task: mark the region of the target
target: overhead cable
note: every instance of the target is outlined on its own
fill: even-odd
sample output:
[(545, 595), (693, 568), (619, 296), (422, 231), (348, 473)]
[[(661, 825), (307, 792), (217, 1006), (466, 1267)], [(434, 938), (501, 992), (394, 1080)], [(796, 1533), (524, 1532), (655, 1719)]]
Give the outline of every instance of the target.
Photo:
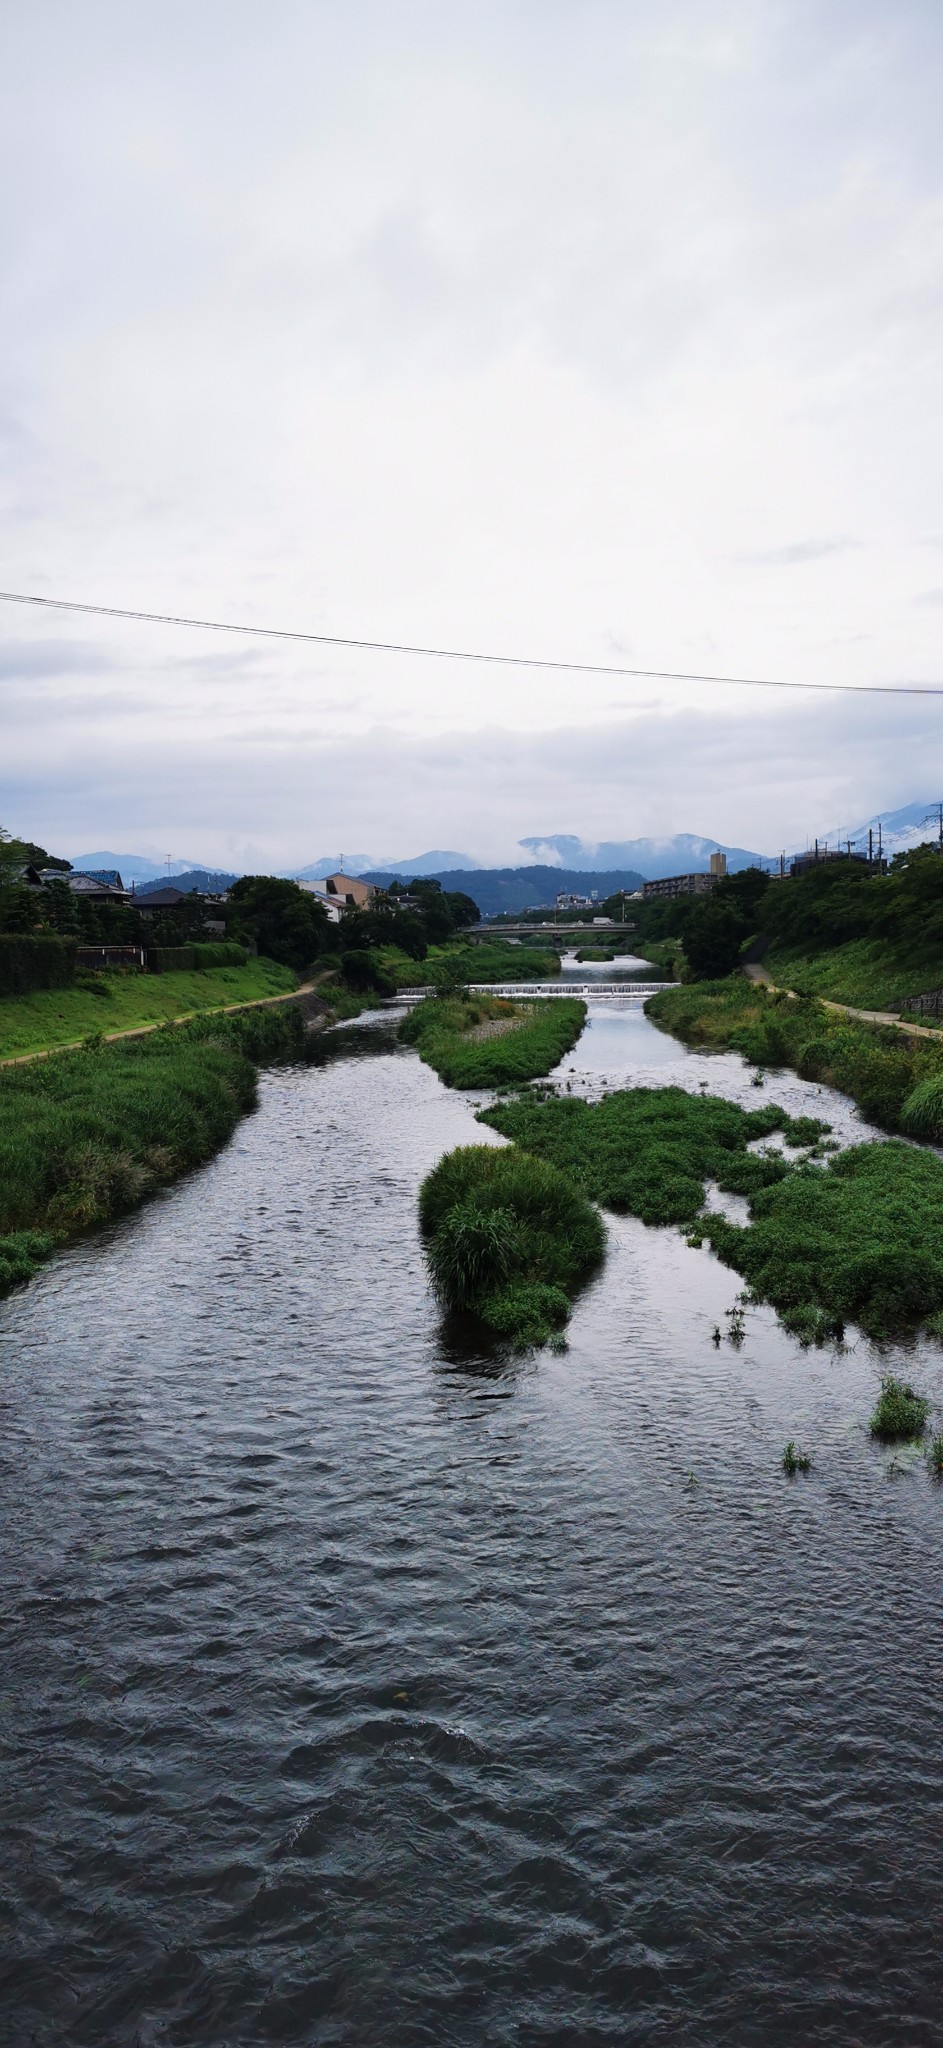
[(700, 671), (683, 671), (407, 643), (162, 613), (0, 590), (0, 602), (127, 621), (186, 628), (304, 644), (444, 660), (633, 679), (812, 692), (931, 696), (943, 696), (943, 685), (908, 683), (893, 684), (813, 682), (794, 679), (724, 675)]

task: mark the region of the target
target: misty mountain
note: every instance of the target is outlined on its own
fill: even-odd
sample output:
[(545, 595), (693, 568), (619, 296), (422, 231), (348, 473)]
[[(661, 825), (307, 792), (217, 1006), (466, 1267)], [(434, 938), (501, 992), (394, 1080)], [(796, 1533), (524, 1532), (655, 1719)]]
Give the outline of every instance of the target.
[(819, 835), (819, 844), (830, 848), (845, 847), (850, 840), (854, 849), (867, 851), (869, 829), (877, 848), (879, 832), (884, 855), (889, 857), (931, 840), (940, 841), (939, 805), (922, 800), (891, 811), (879, 813), (855, 826), (842, 825)]
[(125, 883), (159, 882), (165, 883), (183, 873), (196, 870), (196, 864), (191, 860), (156, 861), (134, 854), (122, 854), (108, 851), (69, 856), (73, 869), (80, 871), (118, 869)]
[(562, 865), (584, 876), (624, 868), (636, 870), (646, 879), (655, 879), (676, 874), (708, 871), (710, 854), (718, 850), (726, 853), (728, 869), (732, 873), (753, 865), (763, 865), (769, 857), (740, 847), (730, 846), (716, 839), (681, 832), (667, 838), (642, 838), (621, 842), (588, 843), (573, 835), (552, 835), (546, 838), (528, 837), (518, 843), (539, 859), (546, 861), (548, 854), (556, 855)]
[(340, 870), (356, 878), (381, 869), (405, 878), (436, 876), (440, 871), (460, 868), (464, 870), (476, 869), (478, 864), (469, 855), (451, 850), (432, 850), (422, 855), (394, 863), (389, 860), (378, 860), (372, 856), (343, 854), (320, 858), (307, 866), (291, 871), (296, 878), (306, 880), (319, 880)]
[[(432, 877), (447, 891), (461, 891), (472, 897), (485, 917), (537, 907), (552, 909), (558, 892), (565, 891), (588, 894), (596, 890), (601, 906), (605, 897), (622, 889), (633, 892), (641, 887), (643, 878), (638, 871), (622, 868), (600, 872), (589, 872), (536, 864), (517, 868), (443, 870)], [(383, 886), (406, 873), (402, 868), (370, 871), (366, 879)]]

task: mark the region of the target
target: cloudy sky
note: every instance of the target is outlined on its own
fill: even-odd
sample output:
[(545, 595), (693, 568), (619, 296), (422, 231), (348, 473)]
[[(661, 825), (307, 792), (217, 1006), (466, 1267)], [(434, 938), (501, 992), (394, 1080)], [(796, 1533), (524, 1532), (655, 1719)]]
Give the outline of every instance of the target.
[[(7, 590), (355, 636), (844, 685), (943, 681), (943, 8), (933, 0), (424, 0), (6, 0), (0, 85), (0, 585)], [(341, 848), (404, 857), (436, 845), (503, 860), (521, 835), (572, 832), (591, 840), (691, 829), (770, 851), (875, 810), (943, 794), (943, 699), (813, 696), (466, 666), (0, 608), (0, 822), (67, 854), (105, 847), (237, 865), (289, 866)]]

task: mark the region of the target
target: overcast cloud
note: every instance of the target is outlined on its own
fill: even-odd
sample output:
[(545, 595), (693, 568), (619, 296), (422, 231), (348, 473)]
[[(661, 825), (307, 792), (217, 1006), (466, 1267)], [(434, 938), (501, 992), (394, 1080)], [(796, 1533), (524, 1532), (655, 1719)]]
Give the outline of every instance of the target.
[[(474, 5), (242, 0), (38, 0), (5, 11), (0, 96), (0, 584), (7, 589), (369, 637), (824, 682), (939, 682), (943, 561), (943, 134), (939, 119), (943, 13), (933, 0), (728, 0), (476, 0)], [(25, 613), (0, 605), (0, 821), (66, 851), (105, 846), (282, 867), (343, 845), (405, 856), (437, 844), (504, 858), (524, 834), (575, 832), (589, 840), (691, 829), (772, 851), (828, 825), (939, 792), (943, 701), (808, 697), (483, 668)]]

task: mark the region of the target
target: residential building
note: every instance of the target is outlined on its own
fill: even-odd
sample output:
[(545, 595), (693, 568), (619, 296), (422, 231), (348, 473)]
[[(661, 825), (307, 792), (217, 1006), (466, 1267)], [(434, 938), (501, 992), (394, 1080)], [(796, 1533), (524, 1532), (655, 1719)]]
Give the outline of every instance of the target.
[(706, 872), (658, 878), (643, 883), (642, 897), (646, 901), (659, 898), (674, 898), (689, 894), (698, 895), (708, 895), (716, 885), (717, 881), (726, 875), (726, 856), (723, 852), (717, 851), (710, 855), (710, 870)]

